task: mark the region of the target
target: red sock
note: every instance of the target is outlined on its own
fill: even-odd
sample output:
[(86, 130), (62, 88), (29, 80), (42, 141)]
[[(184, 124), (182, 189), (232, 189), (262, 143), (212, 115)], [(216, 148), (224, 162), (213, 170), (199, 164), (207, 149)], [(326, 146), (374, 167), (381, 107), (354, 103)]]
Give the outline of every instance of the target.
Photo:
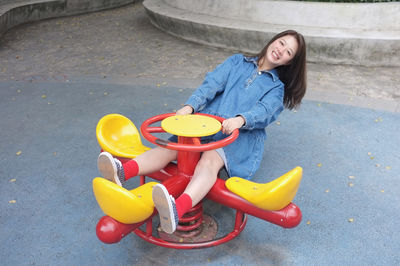
[(127, 180), (138, 175), (139, 169), (139, 167), (136, 161), (135, 160), (131, 160), (123, 164), (123, 167), (125, 175), (125, 180)]
[(175, 203), (179, 219), (180, 218), (188, 211), (188, 210), (192, 208), (192, 200), (190, 196), (188, 194), (184, 193), (176, 199)]

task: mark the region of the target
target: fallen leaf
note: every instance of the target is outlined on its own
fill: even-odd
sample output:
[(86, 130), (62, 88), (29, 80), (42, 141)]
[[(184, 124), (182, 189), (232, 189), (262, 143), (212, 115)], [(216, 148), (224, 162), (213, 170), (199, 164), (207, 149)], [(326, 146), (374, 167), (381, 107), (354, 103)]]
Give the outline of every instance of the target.
[(44, 99), (48, 97), (44, 94), (40, 97)]
[(349, 218), (348, 221), (350, 222), (354, 222), (354, 218)]
[(320, 163), (318, 163), (317, 166), (320, 167), (323, 165)]
[(16, 182), (16, 179), (10, 179), (9, 183), (10, 182)]
[(351, 183), (348, 183), (349, 188), (350, 187), (353, 187), (354, 185), (354, 184), (350, 182)]
[(12, 204), (16, 203), (16, 200), (10, 200), (9, 203)]
[(22, 151), (20, 150), (15, 154), (19, 156), (20, 154), (21, 156)]
[(307, 225), (310, 225), (311, 222), (309, 221), (307, 221)]

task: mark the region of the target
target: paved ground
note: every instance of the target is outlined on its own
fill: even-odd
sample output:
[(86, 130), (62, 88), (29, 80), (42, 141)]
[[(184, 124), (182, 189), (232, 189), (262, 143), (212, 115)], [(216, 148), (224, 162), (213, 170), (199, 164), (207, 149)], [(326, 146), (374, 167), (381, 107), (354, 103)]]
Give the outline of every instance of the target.
[[(132, 234), (116, 245), (105, 245), (96, 239), (95, 226), (102, 213), (94, 199), (91, 189), (91, 179), (97, 175), (96, 160), (99, 150), (95, 137), (95, 125), (103, 115), (116, 112), (126, 115), (138, 125), (149, 116), (178, 109), (206, 73), (233, 52), (203, 46), (176, 39), (157, 30), (148, 21), (140, 3), (114, 10), (74, 17), (55, 19), (18, 27), (5, 34), (0, 41), (0, 127), (0, 238), (2, 242), (0, 253), (4, 265), (77, 265), (182, 264), (337, 265), (400, 265), (400, 234), (397, 229), (399, 219), (400, 189), (398, 178), (400, 163), (398, 148), (400, 144), (399, 85), (398, 69), (313, 65), (309, 65), (309, 90), (306, 100), (298, 112), (285, 111), (279, 118), (279, 122), (270, 126), (264, 161), (255, 181), (266, 182), (299, 165), (304, 168), (304, 179), (295, 201), (303, 213), (303, 222), (295, 229), (283, 229), (250, 216), (248, 225), (239, 238), (227, 244), (211, 249), (180, 251), (153, 246)], [(233, 211), (208, 203), (208, 211), (220, 221), (221, 234), (229, 228)]]
[[(0, 48), (0, 80), (29, 80), (40, 81), (40, 75), (77, 75), (81, 77), (105, 79), (120, 83), (129, 83), (140, 78), (153, 84), (164, 86), (167, 78), (178, 82), (187, 81), (187, 86), (196, 87), (206, 73), (234, 52), (232, 51), (212, 48), (177, 39), (161, 32), (150, 24), (140, 3), (129, 6), (109, 11), (79, 16), (48, 20), (15, 28), (2, 37)], [(309, 64), (309, 91), (307, 97), (311, 99), (322, 99), (327, 101), (361, 105), (393, 111), (400, 111), (400, 83), (399, 68), (377, 68), (334, 66), (319, 64)], [(369, 101), (370, 96), (374, 98), (373, 102)]]

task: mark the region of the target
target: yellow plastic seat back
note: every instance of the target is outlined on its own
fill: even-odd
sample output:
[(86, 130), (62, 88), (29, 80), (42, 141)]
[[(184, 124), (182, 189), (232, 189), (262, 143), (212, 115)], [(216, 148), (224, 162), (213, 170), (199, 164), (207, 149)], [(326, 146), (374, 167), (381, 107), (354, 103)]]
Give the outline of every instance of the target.
[(100, 146), (103, 150), (109, 152), (115, 157), (134, 158), (146, 151), (150, 149), (150, 148), (143, 145), (141, 139), (139, 132), (134, 124), (127, 118), (119, 114), (109, 114), (100, 119), (97, 125), (96, 130), (96, 136)]
[(150, 217), (154, 210), (154, 204), (152, 198), (152, 192), (153, 186), (157, 184), (157, 182), (149, 182), (133, 190), (129, 191), (106, 179), (98, 177), (93, 180), (93, 189), (97, 202), (104, 213), (109, 216), (122, 223), (129, 224), (138, 223), (143, 221)]
[(232, 192), (245, 199), (261, 209), (273, 211), (282, 209), (288, 205), (294, 198), (299, 187), (302, 176), (302, 167), (297, 167), (282, 176), (268, 183), (262, 184), (253, 182), (237, 177), (231, 177), (225, 183), (227, 188)]

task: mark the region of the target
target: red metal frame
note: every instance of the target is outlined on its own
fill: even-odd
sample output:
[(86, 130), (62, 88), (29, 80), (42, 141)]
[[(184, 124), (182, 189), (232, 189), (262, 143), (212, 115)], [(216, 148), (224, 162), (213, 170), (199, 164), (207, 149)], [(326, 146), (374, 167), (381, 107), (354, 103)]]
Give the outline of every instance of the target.
[[(185, 142), (180, 142), (176, 143), (161, 139), (156, 137), (151, 134), (154, 133), (164, 133), (165, 131), (160, 127), (151, 127), (149, 126), (164, 119), (171, 116), (176, 115), (175, 113), (168, 113), (155, 116), (144, 121), (140, 129), (143, 137), (152, 143), (162, 147), (174, 150), (182, 151), (195, 152), (201, 152), (209, 150), (214, 150), (226, 146), (234, 141), (238, 137), (239, 133), (238, 129), (234, 130), (232, 134), (225, 138), (219, 141), (214, 142), (205, 144), (200, 144), (199, 138), (187, 138), (193, 141)], [(208, 114), (199, 114), (200, 115), (208, 116), (214, 118), (222, 123), (226, 119)]]
[[(296, 226), (301, 222), (302, 216), (300, 209), (293, 203), (278, 211), (269, 211), (260, 209), (242, 198), (231, 192), (226, 188), (224, 180), (217, 178), (216, 182), (206, 197), (211, 200), (236, 210), (235, 224), (232, 232), (221, 238), (209, 241), (196, 243), (182, 243), (168, 242), (153, 235), (152, 220), (157, 210), (145, 221), (135, 224), (124, 224), (119, 222), (108, 216), (102, 217), (97, 224), (96, 231), (98, 238), (105, 243), (117, 243), (128, 234), (133, 231), (141, 238), (151, 243), (164, 247), (180, 249), (188, 249), (209, 247), (216, 246), (229, 241), (238, 236), (243, 230), (247, 222), (247, 214), (254, 216), (285, 228), (291, 228)], [(178, 150), (178, 155), (177, 164), (171, 163), (160, 171), (147, 175), (150, 177), (161, 182), (166, 187), (170, 194), (176, 198), (183, 192), (188, 184), (200, 157), (200, 151), (216, 149), (227, 145), (233, 142), (238, 136), (238, 130), (235, 130), (231, 135), (224, 139), (213, 143), (201, 144), (199, 138), (178, 137), (178, 144), (154, 137), (151, 133), (159, 133), (166, 132), (160, 127), (149, 127), (153, 124), (175, 114), (171, 113), (156, 116), (148, 119), (141, 125), (141, 132), (144, 138), (153, 143), (160, 146), (171, 149)], [(216, 116), (206, 115), (213, 117), (221, 122), (225, 119)], [(140, 180), (141, 184), (145, 184), (145, 177), (141, 175)], [(127, 161), (130, 159), (122, 158), (118, 158), (123, 162)], [(145, 231), (139, 228), (145, 224)]]

